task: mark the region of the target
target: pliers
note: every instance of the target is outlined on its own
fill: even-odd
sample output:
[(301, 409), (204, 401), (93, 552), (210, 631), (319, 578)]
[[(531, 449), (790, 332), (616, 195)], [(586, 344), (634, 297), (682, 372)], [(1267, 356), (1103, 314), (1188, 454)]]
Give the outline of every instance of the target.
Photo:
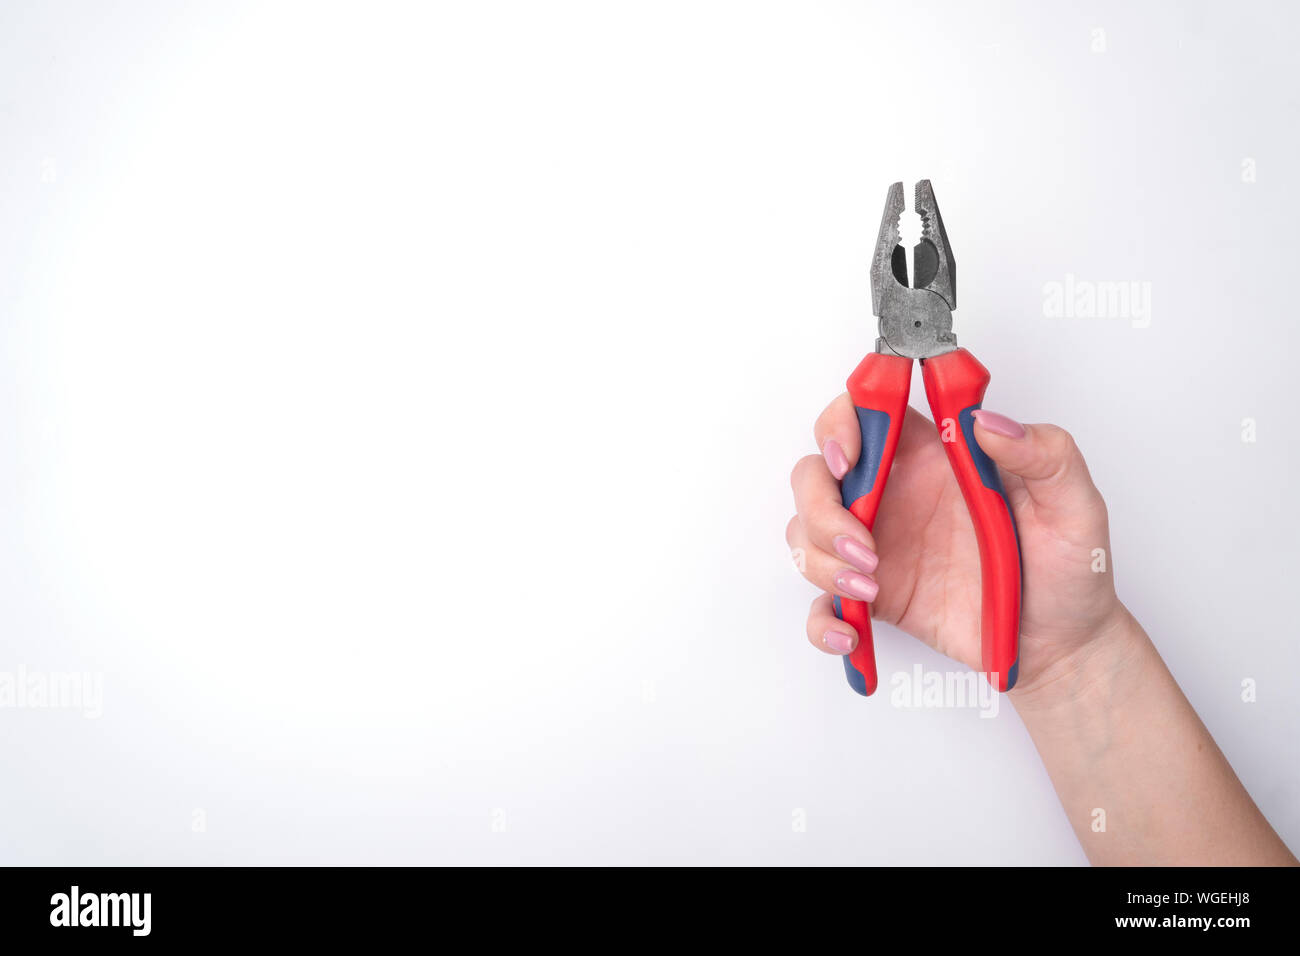
[[(909, 286), (905, 251), (900, 243), (899, 222), (905, 206), (901, 181), (889, 187), (871, 269), (873, 313), (880, 319), (876, 351), (867, 355), (848, 379), (847, 387), (857, 413), (861, 435), (861, 451), (856, 465), (842, 478), (842, 504), (869, 529), (873, 527), (907, 412), (913, 358), (920, 360), (926, 395), (939, 433), (973, 522), (980, 557), (982, 585), (981, 668), (992, 686), (1005, 693), (1017, 682), (1022, 577), (1019, 544), (1014, 518), (996, 466), (975, 441), (973, 412), (979, 409), (991, 375), (967, 350), (958, 347), (952, 327), (956, 282), (954, 257), (930, 182), (922, 179), (915, 186), (915, 209), (922, 221), (922, 238), (914, 248), (914, 280)], [(860, 643), (843, 661), (850, 686), (866, 697), (878, 686), (868, 603), (835, 596), (835, 614), (856, 629)]]

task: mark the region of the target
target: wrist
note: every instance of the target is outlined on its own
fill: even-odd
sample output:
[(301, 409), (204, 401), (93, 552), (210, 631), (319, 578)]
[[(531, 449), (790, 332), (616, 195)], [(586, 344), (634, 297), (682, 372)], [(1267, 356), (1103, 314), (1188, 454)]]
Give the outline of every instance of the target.
[(1116, 609), (1090, 636), (1071, 651), (1051, 658), (1039, 668), (1030, 681), (1022, 683), (1008, 695), (1023, 719), (1033, 715), (1044, 715), (1094, 700), (1112, 703), (1125, 686), (1135, 686), (1134, 677), (1148, 656), (1156, 653), (1145, 631), (1127, 609), (1117, 602)]

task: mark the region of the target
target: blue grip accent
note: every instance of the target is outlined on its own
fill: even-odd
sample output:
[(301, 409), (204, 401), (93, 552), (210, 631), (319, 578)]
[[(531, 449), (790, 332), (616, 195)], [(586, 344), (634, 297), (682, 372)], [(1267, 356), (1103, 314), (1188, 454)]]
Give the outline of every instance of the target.
[[(855, 692), (864, 697), (868, 696), (866, 688), (865, 676), (853, 667), (849, 655), (844, 655), (842, 659), (848, 683)], [(833, 595), (833, 605), (835, 616), (843, 621), (843, 614), (840, 596)]]
[(856, 500), (870, 493), (876, 481), (890, 427), (890, 415), (885, 411), (856, 407), (860, 428), (862, 447), (858, 462), (842, 479), (842, 500), (845, 508), (849, 508)]
[[(844, 660), (844, 676), (849, 679), (849, 685), (863, 697), (867, 697), (867, 680), (849, 660), (849, 656), (845, 653)], [(844, 620), (844, 607), (840, 603), (840, 594), (831, 594), (831, 601), (835, 606), (835, 617)]]
[[(981, 404), (977, 403), (961, 411), (959, 415), (959, 422), (966, 444), (983, 485), (999, 494), (1006, 505), (1019, 551), (1018, 528), (997, 467), (976, 441), (973, 431), (974, 423), (973, 412), (981, 408)], [(1018, 667), (1019, 663), (1018, 658), (1007, 674), (1007, 692), (1013, 688), (1018, 678)]]
[[(997, 466), (977, 443), (973, 431), (974, 423), (973, 412), (982, 406), (978, 403), (960, 411), (959, 422), (967, 447), (984, 486), (995, 491), (1006, 500), (1005, 492)], [(1008, 501), (1008, 513), (1012, 513)]]
[(997, 466), (979, 445), (974, 436), (973, 429), (974, 425), (973, 412), (982, 406), (978, 403), (960, 411), (959, 421), (966, 445), (983, 485), (999, 494), (1005, 503), (1019, 552), (1018, 528), (1015, 523), (1014, 514), (1004, 489)]
[(848, 655), (843, 655), (843, 661), (847, 679), (851, 688), (858, 694), (865, 697), (869, 696), (867, 693), (866, 684), (864, 675), (855, 669), (852, 665)]

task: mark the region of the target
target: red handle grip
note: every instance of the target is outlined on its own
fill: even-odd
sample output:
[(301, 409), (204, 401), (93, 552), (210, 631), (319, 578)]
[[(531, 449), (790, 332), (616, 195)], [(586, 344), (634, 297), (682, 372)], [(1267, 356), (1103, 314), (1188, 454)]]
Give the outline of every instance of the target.
[(985, 367), (963, 348), (921, 362), (925, 391), (951, 465), (973, 521), (981, 562), (982, 593), (981, 652), (983, 669), (991, 684), (1001, 691), (1010, 690), (1018, 677), (1018, 648), (1021, 596), (1021, 563), (1016, 525), (996, 466), (974, 440), (972, 412), (979, 408), (991, 376)]
[[(903, 425), (910, 388), (912, 360), (898, 356), (870, 353), (848, 379), (847, 387), (857, 412), (862, 442), (858, 461), (841, 482), (842, 500), (845, 507), (869, 529), (873, 527)], [(854, 627), (859, 637), (859, 644), (845, 659), (846, 676), (854, 690), (865, 696), (872, 694), (878, 685), (869, 605), (865, 602), (836, 597), (835, 604), (839, 617)]]

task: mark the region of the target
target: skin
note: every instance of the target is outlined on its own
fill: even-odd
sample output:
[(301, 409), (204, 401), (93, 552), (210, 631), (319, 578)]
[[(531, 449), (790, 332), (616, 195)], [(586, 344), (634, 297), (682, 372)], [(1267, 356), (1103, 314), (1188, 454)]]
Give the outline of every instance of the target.
[[(1094, 865), (1297, 865), (1294, 857), (1261, 814), (1173, 678), (1148, 636), (1116, 596), (1111, 572), (1094, 572), (1094, 549), (1105, 549), (1107, 569), (1111, 564), (1107, 509), (1070, 434), (1051, 424), (1026, 425), (984, 411), (974, 429), (977, 442), (999, 467), (1017, 524), (1023, 562), (1020, 682), (1008, 695), (1029, 731), (1077, 836)], [(865, 580), (878, 590), (871, 612), (958, 662), (980, 669), (980, 562), (970, 518), (933, 423), (909, 408), (874, 534), (842, 507), (838, 479), (860, 454), (860, 435), (852, 402), (846, 394), (835, 399), (816, 422), (815, 435), (823, 454), (800, 459), (791, 474), (797, 513), (787, 526), (787, 543), (803, 555), (804, 576), (823, 592), (810, 608), (807, 632), (813, 646), (830, 655), (846, 653), (858, 642), (853, 628), (834, 617), (831, 595), (860, 598), (844, 585)], [(1105, 809), (1106, 830), (1093, 832), (1094, 808)]]

